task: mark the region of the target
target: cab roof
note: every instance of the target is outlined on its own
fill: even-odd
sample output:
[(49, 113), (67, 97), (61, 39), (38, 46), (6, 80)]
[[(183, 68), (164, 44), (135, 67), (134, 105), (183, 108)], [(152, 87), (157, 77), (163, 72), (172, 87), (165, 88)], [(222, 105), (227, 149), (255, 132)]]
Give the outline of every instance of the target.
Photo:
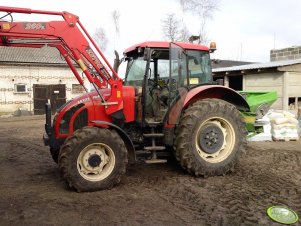
[[(140, 47), (141, 48), (147, 48), (145, 47), (154, 48), (164, 48), (168, 49), (170, 44), (170, 42), (164, 41), (147, 41), (149, 42), (144, 42), (137, 44), (134, 45), (126, 49), (124, 52), (126, 54), (135, 50)], [(205, 46), (201, 45), (194, 44), (190, 43), (178, 42), (173, 42), (178, 45), (184, 49), (197, 50), (209, 51), (209, 48)]]

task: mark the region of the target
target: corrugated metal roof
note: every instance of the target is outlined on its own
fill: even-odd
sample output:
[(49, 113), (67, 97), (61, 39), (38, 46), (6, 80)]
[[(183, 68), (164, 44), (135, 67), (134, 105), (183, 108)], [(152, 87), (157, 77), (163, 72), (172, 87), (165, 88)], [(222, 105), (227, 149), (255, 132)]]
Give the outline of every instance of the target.
[(220, 68), (231, 67), (243, 65), (250, 64), (258, 63), (256, 62), (248, 62), (240, 61), (228, 60), (212, 59), (211, 64), (211, 65), (213, 69)]
[(301, 63), (301, 59), (297, 59), (293, 60), (277, 61), (274, 62), (262, 63), (251, 64), (236, 66), (230, 67), (218, 68), (211, 70), (215, 73), (218, 72), (222, 72), (235, 71), (261, 69), (268, 68), (272, 68), (284, 66), (288, 66), (292, 65), (299, 64)]
[(52, 47), (35, 48), (15, 47), (8, 47), (0, 46), (0, 62), (21, 63), (33, 63), (54, 64), (66, 64), (65, 59), (61, 58), (60, 53), (56, 48)]

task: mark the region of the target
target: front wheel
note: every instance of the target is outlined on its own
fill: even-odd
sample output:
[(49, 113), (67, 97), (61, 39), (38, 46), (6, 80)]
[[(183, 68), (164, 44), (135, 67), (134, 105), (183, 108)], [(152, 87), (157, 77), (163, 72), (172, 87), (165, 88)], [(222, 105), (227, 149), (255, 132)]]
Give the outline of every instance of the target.
[(75, 188), (78, 192), (87, 191), (94, 191), (98, 190), (109, 189), (121, 181), (121, 176), (126, 172), (127, 158), (127, 151), (124, 142), (114, 130), (92, 127), (85, 127), (78, 130), (69, 138), (65, 142), (61, 149), (59, 157), (59, 167), (63, 177), (67, 182), (69, 186)]
[(175, 150), (177, 159), (180, 163), (182, 167), (192, 174), (199, 176), (223, 175), (233, 168), (234, 165), (237, 161), (241, 152), (244, 151), (246, 144), (246, 131), (245, 126), (239, 111), (231, 104), (222, 100), (214, 99), (204, 99), (206, 100), (199, 101), (188, 107), (181, 118), (179, 125), (176, 130)]

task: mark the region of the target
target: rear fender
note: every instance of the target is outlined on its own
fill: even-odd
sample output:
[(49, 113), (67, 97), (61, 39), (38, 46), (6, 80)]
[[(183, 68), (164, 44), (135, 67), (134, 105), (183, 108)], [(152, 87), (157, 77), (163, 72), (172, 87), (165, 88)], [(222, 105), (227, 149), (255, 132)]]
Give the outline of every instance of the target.
[(246, 100), (239, 93), (232, 89), (227, 87), (215, 85), (205, 85), (207, 86), (203, 86), (197, 87), (189, 91), (186, 96), (184, 103), (184, 108), (185, 108), (189, 105), (199, 100), (209, 98), (221, 99), (234, 105), (240, 111), (248, 112), (250, 109), (248, 104)]
[(187, 92), (182, 90), (179, 95), (180, 97), (177, 102), (175, 102), (173, 106), (170, 110), (168, 114), (168, 118), (164, 128), (169, 128), (173, 127), (178, 123), (180, 116), (184, 109), (185, 109), (190, 105), (199, 100), (210, 98), (221, 99), (234, 105), (239, 111), (248, 112), (250, 111), (249, 105), (242, 95), (235, 91), (229, 88), (223, 86), (215, 85), (206, 85), (202, 86), (196, 87)]
[(128, 159), (130, 164), (135, 162), (136, 161), (136, 157), (135, 150), (132, 140), (130, 138), (124, 130), (116, 125), (109, 122), (96, 120), (91, 122), (97, 127), (108, 128), (113, 128), (119, 135), (123, 140), (127, 149), (128, 153)]

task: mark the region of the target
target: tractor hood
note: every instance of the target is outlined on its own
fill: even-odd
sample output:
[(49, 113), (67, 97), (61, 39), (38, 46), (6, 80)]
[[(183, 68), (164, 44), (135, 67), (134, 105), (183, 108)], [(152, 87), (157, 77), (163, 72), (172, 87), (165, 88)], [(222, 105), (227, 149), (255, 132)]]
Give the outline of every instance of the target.
[[(92, 91), (78, 96), (68, 101), (57, 110), (57, 112), (60, 112), (66, 108), (72, 108), (70, 107), (76, 106), (80, 104), (84, 104), (88, 102), (99, 102), (102, 100), (96, 91)], [(109, 98), (111, 91), (108, 87), (107, 89), (101, 89), (100, 92), (104, 99), (106, 100)]]
[[(100, 96), (96, 91), (92, 91), (78, 96), (69, 101), (58, 109), (57, 113), (71, 109), (71, 108), (78, 109), (85, 105), (89, 110), (94, 109), (97, 116), (101, 115), (102, 117), (113, 116), (114, 112), (113, 113), (107, 112), (108, 107), (105, 108), (106, 104), (101, 104), (102, 100)], [(118, 111), (120, 115), (122, 112), (126, 122), (134, 121), (135, 117), (134, 109), (135, 105), (135, 88), (131, 86), (123, 86), (120, 94), (122, 97), (121, 107)], [(110, 102), (111, 92), (111, 88), (106, 88), (99, 91), (103, 99), (107, 102), (108, 106), (112, 105), (113, 106), (117, 106), (117, 104)]]

